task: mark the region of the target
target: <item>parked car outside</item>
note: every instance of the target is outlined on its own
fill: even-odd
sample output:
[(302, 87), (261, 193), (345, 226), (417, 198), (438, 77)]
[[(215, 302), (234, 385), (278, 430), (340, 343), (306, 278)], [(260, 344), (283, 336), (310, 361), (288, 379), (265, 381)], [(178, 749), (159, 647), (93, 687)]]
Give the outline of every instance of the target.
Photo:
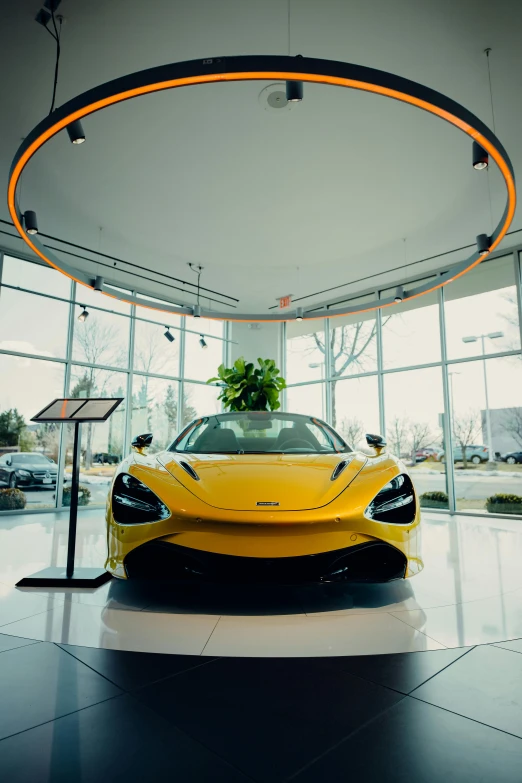
[(12, 488), (18, 487), (22, 488), (37, 487), (51, 489), (56, 489), (58, 465), (52, 460), (39, 452), (18, 452), (5, 454), (0, 457), (0, 485)]
[(432, 447), (425, 447), (416, 451), (416, 462), (424, 461), (428, 459), (437, 459), (438, 450)]
[(121, 460), (121, 455), (115, 455), (107, 453), (95, 453), (93, 456), (93, 462), (99, 464), (118, 464)]
[(518, 464), (522, 463), (522, 451), (518, 451), (514, 452), (511, 452), (499, 455), (499, 460), (510, 464)]
[[(476, 465), (488, 461), (489, 457), (489, 451), (487, 447), (482, 445), (469, 445), (465, 447), (466, 461)], [(461, 446), (454, 446), (453, 451), (453, 462), (463, 462), (463, 451)], [(441, 450), (437, 455), (437, 459), (442, 462), (445, 462), (445, 452)]]

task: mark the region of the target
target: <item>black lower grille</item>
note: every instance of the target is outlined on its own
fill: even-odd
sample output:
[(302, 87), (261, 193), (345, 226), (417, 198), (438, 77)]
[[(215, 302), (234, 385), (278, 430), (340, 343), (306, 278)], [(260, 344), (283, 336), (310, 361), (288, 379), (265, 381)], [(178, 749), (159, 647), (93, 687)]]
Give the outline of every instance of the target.
[(354, 582), (385, 582), (405, 577), (407, 562), (402, 552), (383, 542), (370, 542), (340, 550), (313, 555), (278, 558), (258, 558), (223, 555), (196, 550), (159, 540), (147, 543), (133, 550), (125, 559), (125, 568), (129, 578), (206, 582), (245, 583), (277, 583), (282, 584), (299, 583)]

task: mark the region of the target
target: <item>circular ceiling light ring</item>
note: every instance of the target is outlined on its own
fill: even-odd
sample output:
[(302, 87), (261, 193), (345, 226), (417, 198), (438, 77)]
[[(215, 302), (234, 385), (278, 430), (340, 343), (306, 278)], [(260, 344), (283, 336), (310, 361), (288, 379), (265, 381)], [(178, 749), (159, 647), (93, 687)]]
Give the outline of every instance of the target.
[[(479, 144), (497, 164), (506, 184), (507, 200), (503, 215), (490, 237), (488, 253), (479, 254), (477, 250), (467, 259), (453, 266), (451, 270), (426, 284), (409, 289), (407, 299), (415, 298), (438, 288), (471, 270), (499, 245), (512, 222), (516, 205), (516, 191), (513, 167), (505, 149), (492, 131), (478, 118), (461, 105), (444, 95), (415, 82), (383, 71), (343, 62), (302, 57), (260, 55), (204, 59), (169, 64), (137, 72), (103, 84), (78, 96), (57, 109), (34, 128), (21, 144), (12, 162), (8, 185), (8, 207), (13, 222), (20, 235), (32, 250), (47, 263), (81, 284), (92, 287), (91, 277), (61, 261), (37, 239), (24, 231), (22, 214), (17, 201), (17, 185), (24, 168), (35, 153), (52, 137), (75, 122), (106, 107), (142, 95), (178, 87), (219, 82), (252, 80), (275, 81), (298, 81), (333, 85), (382, 95), (420, 108), (452, 124)], [(360, 306), (316, 310), (303, 316), (305, 320), (366, 312), (396, 304), (394, 295)], [(233, 314), (202, 310), (201, 316), (218, 319), (250, 322), (261, 321), (295, 321), (296, 312), (288, 312), (285, 318), (268, 314)], [(193, 307), (157, 307), (139, 297), (128, 296), (107, 284), (102, 294), (152, 309), (186, 315), (193, 315)]]

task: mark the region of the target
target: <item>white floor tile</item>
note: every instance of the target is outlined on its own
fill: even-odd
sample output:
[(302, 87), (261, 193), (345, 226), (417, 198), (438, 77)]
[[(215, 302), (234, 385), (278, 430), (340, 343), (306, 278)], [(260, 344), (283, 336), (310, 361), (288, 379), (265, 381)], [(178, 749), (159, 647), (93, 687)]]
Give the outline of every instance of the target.
[(60, 604), (64, 602), (58, 598), (42, 596), (29, 596), (22, 593), (14, 587), (4, 585), (0, 585), (0, 634), (3, 626), (7, 624), (48, 610), (56, 603)]
[(55, 606), (49, 611), (12, 623), (0, 632), (38, 640), (109, 649), (200, 655), (219, 618), (214, 616), (194, 615), (163, 615), (131, 611), (108, 609), (66, 602)]
[(408, 627), (387, 613), (360, 615), (348, 617), (321, 617), (313, 618), (305, 616), (263, 617), (221, 617), (204, 650), (204, 655), (255, 657), (277, 656), (286, 657), (334, 656), (390, 653), (440, 649), (444, 646), (429, 638), (419, 631)]

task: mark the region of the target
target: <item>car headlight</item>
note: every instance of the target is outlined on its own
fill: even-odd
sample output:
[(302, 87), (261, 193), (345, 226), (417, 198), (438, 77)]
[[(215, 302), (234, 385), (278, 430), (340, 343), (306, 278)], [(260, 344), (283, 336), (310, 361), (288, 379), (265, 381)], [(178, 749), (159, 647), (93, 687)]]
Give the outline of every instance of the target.
[(118, 524), (137, 524), (158, 521), (162, 520), (170, 516), (170, 512), (166, 505), (157, 497), (153, 491), (142, 482), (130, 474), (123, 473), (118, 475), (114, 483), (112, 498), (113, 517)]
[(410, 478), (405, 474), (399, 474), (384, 486), (377, 494), (365, 510), (365, 517), (377, 521), (394, 524), (410, 524), (414, 521), (416, 509), (414, 488)]
[(32, 474), (28, 471), (24, 469), (17, 469), (16, 473), (20, 476), (25, 477), (30, 477), (31, 475)]

